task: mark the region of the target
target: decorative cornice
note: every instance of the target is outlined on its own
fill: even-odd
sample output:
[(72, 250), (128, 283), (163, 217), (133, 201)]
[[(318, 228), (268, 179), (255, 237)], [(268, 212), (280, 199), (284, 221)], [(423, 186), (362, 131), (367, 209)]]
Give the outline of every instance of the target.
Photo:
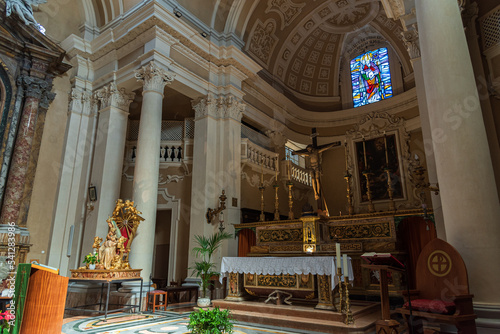
[[(154, 15), (127, 32), (127, 34), (111, 42), (107, 43), (102, 47), (94, 52), (89, 52), (82, 49), (74, 49), (70, 51), (71, 56), (79, 55), (85, 59), (89, 59), (94, 62), (116, 50), (126, 46), (133, 41), (142, 36), (141, 35), (154, 27), (164, 37), (169, 36), (168, 41), (172, 47), (176, 46), (180, 50), (186, 51), (189, 50), (189, 57), (193, 56), (194, 54), (208, 62), (209, 61), (216, 66), (233, 66), (243, 73), (248, 77), (252, 77), (256, 75), (256, 70), (250, 70), (230, 55), (231, 48), (222, 48), (221, 54), (227, 56), (218, 58), (212, 56), (207, 52), (198, 46), (190, 39), (169, 25), (163, 20)], [(231, 58), (226, 58), (228, 55)]]
[(135, 77), (138, 81), (142, 82), (144, 86), (143, 90), (143, 94), (149, 91), (154, 91), (159, 93), (163, 95), (165, 85), (171, 84), (176, 75), (171, 72), (158, 67), (154, 61), (150, 61), (147, 65), (143, 66), (139, 69), (134, 71), (135, 73)]

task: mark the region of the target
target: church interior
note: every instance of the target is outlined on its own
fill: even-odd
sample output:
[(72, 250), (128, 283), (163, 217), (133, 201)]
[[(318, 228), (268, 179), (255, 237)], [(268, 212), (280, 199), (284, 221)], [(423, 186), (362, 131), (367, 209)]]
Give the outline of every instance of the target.
[[(310, 333), (500, 333), (500, 111), (500, 4), (495, 0), (7, 0), (0, 0), (0, 266), (3, 310), (17, 303), (14, 333), (60, 333), (66, 307), (66, 319), (79, 304), (94, 303), (107, 283), (105, 318), (109, 303), (129, 303), (147, 312), (151, 298), (163, 305), (177, 292), (185, 296), (210, 294), (209, 305), (231, 309), (236, 320), (285, 327), (290, 320), (264, 319), (264, 313), (283, 311), (290, 318), (331, 318), (331, 323), (317, 323)], [(52, 330), (34, 331), (43, 301), (60, 307)], [(196, 265), (207, 255), (211, 271), (196, 271)], [(261, 311), (252, 318), (248, 304), (256, 300)], [(295, 305), (312, 305), (311, 309), (294, 314)], [(429, 302), (452, 309), (435, 312)], [(24, 311), (17, 298), (26, 291)], [(215, 247), (202, 250), (205, 241)], [(204, 281), (212, 282), (206, 293)]]

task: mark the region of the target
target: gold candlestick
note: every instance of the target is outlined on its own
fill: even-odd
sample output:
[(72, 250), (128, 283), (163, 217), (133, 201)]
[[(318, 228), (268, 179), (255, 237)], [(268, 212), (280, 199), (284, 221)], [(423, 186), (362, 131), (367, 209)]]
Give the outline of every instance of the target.
[(342, 269), (337, 267), (337, 275), (339, 291), (339, 312), (344, 313), (343, 302), (343, 297), (342, 278)]
[(352, 199), (353, 195), (351, 191), (350, 185), (350, 181), (351, 175), (350, 175), (348, 170), (346, 170), (346, 175), (345, 173), (344, 179), (346, 180), (347, 186), (347, 197), (346, 195), (348, 202), (348, 213), (349, 215), (353, 215), (354, 213), (354, 208), (352, 203)]
[(346, 325), (353, 324), (354, 322), (353, 315), (351, 309), (350, 301), (349, 296), (349, 278), (346, 276), (344, 276), (345, 294), (345, 319), (345, 323)]
[(278, 192), (279, 186), (277, 180), (273, 186), (275, 190), (275, 205), (274, 220), (276, 221), (280, 220), (279, 205), (279, 201)]
[(288, 193), (288, 199), (289, 209), (288, 218), (289, 220), (293, 220), (294, 219), (293, 206), (293, 202), (292, 191), (293, 183), (289, 181), (288, 183), (287, 181)]
[(385, 171), (387, 175), (387, 180), (388, 192), (390, 201), (389, 202), (389, 211), (396, 211), (395, 204), (393, 198), (393, 189), (392, 185), (390, 172), (389, 168), (386, 168)]
[(265, 188), (262, 182), (260, 186), (259, 187), (259, 188), (261, 195), (261, 206), (260, 221), (263, 222), (265, 221), (264, 206), (264, 192)]
[(372, 200), (371, 186), (370, 181), (370, 175), (372, 174), (367, 171), (364, 171), (363, 174), (365, 176), (366, 180), (367, 193), (366, 191), (367, 197), (369, 202), (368, 207), (370, 213), (373, 213), (375, 210)]
[(363, 148), (364, 164), (364, 170), (367, 171), (368, 171), (367, 160), (366, 154), (366, 150), (365, 139), (363, 135)]

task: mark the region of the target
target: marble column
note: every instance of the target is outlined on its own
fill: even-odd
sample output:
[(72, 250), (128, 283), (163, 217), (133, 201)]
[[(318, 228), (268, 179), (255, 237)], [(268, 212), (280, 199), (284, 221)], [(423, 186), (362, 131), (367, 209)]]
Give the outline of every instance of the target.
[[(424, 142), (422, 143), (423, 147), (419, 147), (425, 151), (427, 172), (429, 182), (433, 185), (438, 183), (434, 153), (432, 145), (432, 141), (431, 130), (429, 120), (429, 112), (427, 104), (425, 84), (423, 75), (418, 32), (416, 27), (412, 27), (403, 33), (403, 38), (408, 50), (413, 68), (415, 79), (422, 134)], [(443, 216), (441, 198), (439, 193), (430, 192), (437, 234), (439, 238), (446, 240), (446, 233)]]
[[(225, 230), (234, 235), (234, 229), (232, 224), (239, 223), (241, 195), (241, 119), (243, 110), (245, 106), (237, 97), (231, 95), (216, 97), (212, 94), (192, 102), (195, 113), (195, 131), (193, 153), (193, 165), (197, 167), (193, 169), (190, 219), (189, 250), (194, 247), (194, 236), (202, 234), (208, 236), (218, 230), (218, 222), (217, 218), (209, 226), (205, 216), (208, 208), (216, 208), (219, 203), (219, 197), (224, 189), (227, 198), (224, 212)], [(223, 242), (219, 254), (215, 254), (214, 261), (219, 262), (222, 256), (237, 256), (237, 247), (236, 238)], [(195, 259), (191, 251), (188, 260), (190, 267)], [(233, 207), (233, 198), (237, 200)]]
[(500, 206), (480, 103), (457, 0), (420, 0), (415, 2), (420, 39), (420, 46), (430, 126), (439, 182), (447, 241), (460, 252), (468, 269), (470, 289), (475, 296), (474, 305), (498, 305), (500, 294), (497, 282), (500, 275), (500, 266), (497, 265), (500, 252)]
[(26, 200), (23, 196), (24, 192), (24, 186), (26, 182), (29, 164), (30, 154), (31, 153), (40, 100), (50, 86), (49, 82), (37, 77), (29, 76), (23, 76), (21, 80), (26, 88), (25, 95), (24, 105), (17, 134), (7, 181), (1, 215), (0, 218), (0, 223), (5, 224), (12, 222), (18, 223), (22, 203)]
[(153, 61), (135, 71), (136, 78), (143, 83), (143, 97), (137, 145), (133, 185), (133, 200), (138, 210), (142, 212), (142, 216), (145, 220), (140, 225), (136, 236), (131, 247), (130, 260), (131, 267), (135, 269), (142, 269), (141, 275), (145, 281), (149, 281), (152, 271), (152, 267), (157, 206), (160, 145), (161, 135), (162, 105), (165, 86), (174, 80), (173, 74), (159, 67)]
[(108, 230), (107, 219), (112, 215), (116, 202), (120, 198), (121, 178), (121, 172), (123, 164), (127, 127), (129, 106), (135, 95), (134, 93), (127, 93), (123, 88), (119, 89), (115, 83), (110, 83), (96, 92), (96, 97), (100, 102), (100, 106), (95, 144), (91, 182), (97, 188), (97, 200), (94, 205), (94, 212), (88, 216), (85, 227), (85, 233), (82, 246), (82, 254), (86, 254), (91, 251), (94, 237), (98, 236), (104, 238)]

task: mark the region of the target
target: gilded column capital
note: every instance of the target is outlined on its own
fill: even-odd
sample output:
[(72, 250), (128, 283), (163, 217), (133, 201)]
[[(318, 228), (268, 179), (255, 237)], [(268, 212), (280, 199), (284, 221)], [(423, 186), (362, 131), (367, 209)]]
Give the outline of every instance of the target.
[(96, 98), (101, 102), (100, 108), (102, 109), (113, 106), (111, 107), (117, 108), (123, 111), (128, 112), (130, 103), (132, 102), (135, 96), (135, 93), (127, 93), (124, 87), (118, 88), (114, 82), (111, 83), (96, 91)]
[(147, 65), (143, 66), (139, 69), (135, 70), (135, 77), (138, 81), (142, 82), (144, 87), (143, 94), (148, 91), (154, 91), (159, 93), (163, 95), (165, 85), (170, 84), (174, 80), (175, 76), (172, 72), (164, 70), (156, 65), (154, 61), (150, 61)]

